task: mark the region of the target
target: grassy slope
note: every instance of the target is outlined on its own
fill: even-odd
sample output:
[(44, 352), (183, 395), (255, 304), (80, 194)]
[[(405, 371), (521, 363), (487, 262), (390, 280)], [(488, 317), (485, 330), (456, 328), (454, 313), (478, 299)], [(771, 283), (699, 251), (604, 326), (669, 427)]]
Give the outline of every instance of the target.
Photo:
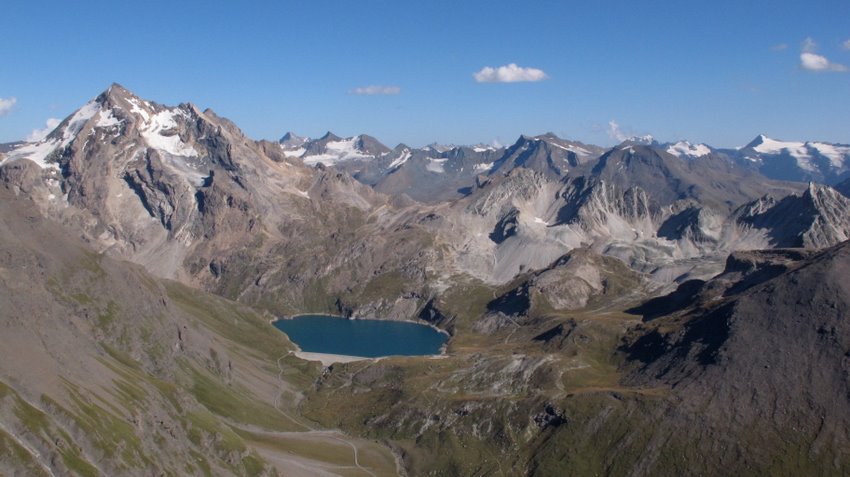
[[(293, 461), (315, 467), (327, 466), (330, 472), (351, 476), (359, 472), (349, 442), (362, 452), (361, 465), (370, 465), (382, 475), (395, 473), (395, 461), (386, 447), (336, 434), (324, 437), (294, 412), (304, 388), (314, 380), (319, 368), (289, 355), (293, 345), (269, 323), (268, 318), (244, 306), (170, 282), (159, 282), (134, 265), (117, 262), (91, 252), (57, 226), (43, 220), (22, 202), (3, 193), (0, 209), (0, 314), (4, 329), (0, 342), (0, 474), (143, 475), (275, 475), (280, 468), (286, 475)], [(280, 439), (258, 439), (257, 435), (286, 436)]]

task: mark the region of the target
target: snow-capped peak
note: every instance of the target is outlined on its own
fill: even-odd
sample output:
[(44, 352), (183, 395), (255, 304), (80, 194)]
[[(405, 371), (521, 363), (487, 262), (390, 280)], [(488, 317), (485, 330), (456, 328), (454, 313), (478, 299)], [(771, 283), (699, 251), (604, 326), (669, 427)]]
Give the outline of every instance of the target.
[(846, 170), (850, 164), (850, 146), (820, 142), (785, 141), (773, 139), (761, 134), (743, 148), (765, 155), (781, 155), (785, 154), (794, 158), (800, 168), (813, 173), (818, 170), (816, 160), (818, 156), (828, 159), (830, 167), (840, 172)]
[(656, 141), (652, 135), (646, 134), (648, 135), (634, 136), (630, 137), (625, 141), (633, 144), (646, 145), (652, 145)]
[(472, 150), (477, 153), (480, 153), (490, 151), (494, 151), (497, 149), (493, 146), (480, 143), (473, 146), (472, 145)]
[(101, 105), (97, 100), (92, 100), (76, 111), (72, 116), (61, 123), (45, 137), (37, 141), (27, 142), (9, 152), (2, 163), (6, 163), (22, 159), (28, 159), (36, 163), (42, 168), (50, 168), (58, 171), (59, 167), (55, 162), (46, 161), (56, 150), (64, 148), (71, 144), (88, 121), (96, 115), (101, 112)]
[(680, 157), (686, 156), (695, 158), (705, 156), (711, 153), (711, 149), (705, 144), (698, 144), (694, 145), (687, 141), (680, 141), (673, 144), (671, 144), (667, 147), (666, 151), (670, 154)]
[(444, 153), (456, 148), (456, 145), (445, 145), (434, 142), (424, 147), (423, 146), (423, 150), (428, 151), (433, 151), (439, 153)]
[(789, 141), (784, 141), (772, 139), (763, 134), (761, 134), (748, 144), (746, 147), (752, 149), (757, 152), (767, 154), (778, 154), (787, 151), (791, 153), (795, 151), (801, 154), (805, 154), (804, 148), (805, 144), (803, 142)]
[(278, 142), (287, 149), (296, 149), (302, 146), (309, 141), (310, 141), (310, 137), (305, 137), (299, 136), (291, 132), (287, 132)]
[(322, 140), (328, 140), (317, 154), (308, 152), (301, 156), (305, 164), (310, 165), (321, 163), (329, 166), (341, 162), (349, 160), (373, 158), (374, 156), (368, 154), (358, 148), (359, 137), (339, 138), (328, 133)]

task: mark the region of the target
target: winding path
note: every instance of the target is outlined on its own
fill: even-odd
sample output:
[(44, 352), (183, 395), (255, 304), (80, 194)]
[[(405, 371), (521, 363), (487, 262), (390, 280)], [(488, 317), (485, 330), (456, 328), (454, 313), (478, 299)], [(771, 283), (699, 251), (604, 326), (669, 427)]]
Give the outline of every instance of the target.
[(274, 407), (284, 416), (289, 420), (305, 428), (307, 430), (300, 433), (304, 434), (320, 436), (329, 438), (346, 444), (351, 447), (353, 452), (354, 464), (356, 468), (373, 477), (377, 477), (377, 475), (366, 467), (362, 466), (359, 462), (359, 452), (357, 446), (349, 440), (339, 436), (342, 435), (341, 431), (327, 430), (320, 430), (296, 419), (284, 411), (280, 406), (283, 393), (287, 387), (287, 382), (283, 379), (284, 369), (280, 361), (293, 354), (291, 350), (277, 359), (279, 388), (274, 400)]

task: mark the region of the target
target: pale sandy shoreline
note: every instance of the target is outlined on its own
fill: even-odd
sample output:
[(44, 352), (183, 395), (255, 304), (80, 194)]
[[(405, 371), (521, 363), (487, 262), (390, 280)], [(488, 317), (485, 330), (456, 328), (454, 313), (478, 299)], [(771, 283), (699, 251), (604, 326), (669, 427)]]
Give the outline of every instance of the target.
[(308, 361), (319, 361), (326, 367), (336, 363), (345, 363), (368, 360), (373, 361), (378, 361), (390, 358), (409, 358), (432, 359), (444, 359), (450, 356), (444, 353), (436, 355), (415, 355), (411, 356), (399, 355), (376, 357), (364, 357), (311, 352), (295, 351), (291, 353), (301, 359)]
[(335, 363), (345, 363), (366, 360), (374, 360), (379, 358), (373, 358), (353, 356), (321, 353), (297, 351), (292, 354), (302, 359), (309, 361), (320, 361), (325, 367)]

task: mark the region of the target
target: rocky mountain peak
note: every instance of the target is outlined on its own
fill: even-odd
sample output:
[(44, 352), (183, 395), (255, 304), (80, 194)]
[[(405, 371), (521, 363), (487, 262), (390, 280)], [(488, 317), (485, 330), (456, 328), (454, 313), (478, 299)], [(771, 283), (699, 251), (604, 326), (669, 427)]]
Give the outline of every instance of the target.
[(760, 145), (771, 139), (767, 135), (763, 134), (760, 134), (754, 138), (754, 139), (744, 146), (744, 148), (754, 149)]
[(767, 231), (773, 245), (779, 247), (799, 247), (820, 248), (830, 246), (850, 238), (850, 200), (831, 187), (814, 183), (810, 183), (802, 193), (790, 195), (772, 205), (770, 199), (762, 199), (746, 205), (739, 221)]
[(365, 134), (360, 134), (356, 139), (355, 147), (361, 151), (370, 154), (374, 156), (378, 156), (389, 153), (392, 150), (373, 137)]
[(114, 103), (120, 100), (128, 101), (131, 98), (138, 98), (136, 95), (118, 83), (112, 83), (108, 88), (97, 97), (97, 101), (103, 104), (107, 102)]
[(342, 140), (342, 138), (336, 135), (330, 131), (327, 131), (323, 136), (318, 139), (318, 141), (329, 142), (333, 142)]
[(296, 134), (292, 132), (288, 132), (282, 136), (279, 141), (282, 145), (294, 148), (298, 148), (310, 140), (310, 137), (303, 137)]
[(620, 143), (617, 147), (632, 146), (642, 145), (647, 146), (656, 146), (659, 144), (652, 135), (646, 134), (648, 135), (637, 136), (633, 136), (626, 139)]

